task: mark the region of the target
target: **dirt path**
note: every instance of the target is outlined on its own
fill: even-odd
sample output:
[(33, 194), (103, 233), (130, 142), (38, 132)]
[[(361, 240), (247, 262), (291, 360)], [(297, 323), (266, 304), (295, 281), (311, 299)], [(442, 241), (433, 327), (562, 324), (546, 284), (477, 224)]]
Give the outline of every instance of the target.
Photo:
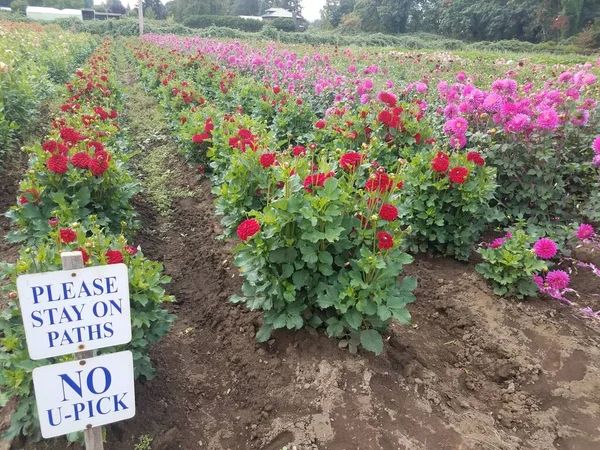
[[(152, 450), (186, 449), (233, 450), (252, 449), (279, 450), (287, 444), (289, 448), (342, 450), (365, 449), (394, 449), (471, 450), (562, 449), (583, 450), (600, 448), (597, 423), (600, 406), (600, 341), (598, 333), (559, 305), (540, 300), (519, 305), (493, 296), (471, 266), (443, 258), (421, 258), (407, 270), (420, 278), (416, 303), (410, 308), (415, 326), (395, 328), (383, 356), (352, 355), (322, 334), (279, 332), (269, 344), (259, 345), (254, 340), (260, 317), (226, 301), (242, 284), (230, 259), (229, 244), (214, 239), (219, 233), (208, 180), (195, 185), (195, 175), (178, 156), (153, 99), (141, 90), (130, 72), (123, 78), (128, 83), (128, 117), (139, 118), (130, 131), (146, 153), (139, 164), (147, 185), (153, 174), (169, 174), (136, 202), (144, 226), (137, 239), (147, 257), (163, 261), (167, 272), (174, 278), (168, 289), (178, 300), (172, 308), (179, 317), (172, 332), (151, 350), (158, 377), (137, 387), (137, 417), (108, 428), (108, 450), (133, 449), (141, 435), (153, 436)], [(160, 193), (167, 195), (166, 206), (160, 202)]]

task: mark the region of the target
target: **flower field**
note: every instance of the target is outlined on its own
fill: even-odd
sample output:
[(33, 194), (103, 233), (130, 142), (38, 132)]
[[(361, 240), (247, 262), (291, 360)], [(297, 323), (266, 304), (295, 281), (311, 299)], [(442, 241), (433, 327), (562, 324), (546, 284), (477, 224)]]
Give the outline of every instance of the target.
[[(151, 435), (154, 448), (297, 449), (588, 449), (599, 445), (594, 419), (599, 399), (600, 253), (600, 60), (596, 57), (511, 56), (408, 52), (373, 49), (296, 46), (149, 34), (140, 39), (103, 39), (79, 69), (63, 58), (69, 77), (48, 135), (38, 144), (26, 149), (29, 161), (8, 216), (13, 226), (7, 238), (19, 255), (3, 266), (7, 307), (0, 319), (1, 346), (0, 401), (13, 409), (8, 438), (24, 435), (23, 448), (40, 449), (30, 371), (39, 364), (28, 359), (14, 282), (17, 275), (60, 268), (60, 251), (80, 250), (87, 265), (127, 263), (132, 297), (133, 352), (139, 384), (137, 418), (107, 428), (108, 449), (131, 448)], [(7, 24), (5, 28), (15, 40), (23, 33), (53, 33)], [(73, 35), (68, 53), (77, 62), (79, 35)]]
[(42, 102), (51, 96), (55, 83), (64, 83), (77, 65), (81, 63), (92, 52), (95, 45), (95, 38), (89, 35), (68, 33), (57, 27), (43, 27), (33, 24), (22, 24), (0, 21), (0, 156), (14, 142), (15, 138), (25, 136), (35, 123)]

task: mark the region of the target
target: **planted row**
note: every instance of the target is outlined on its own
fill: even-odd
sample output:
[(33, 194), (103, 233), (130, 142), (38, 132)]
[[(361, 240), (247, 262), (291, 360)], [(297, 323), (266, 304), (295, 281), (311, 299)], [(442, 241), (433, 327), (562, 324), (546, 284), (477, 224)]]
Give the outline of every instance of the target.
[[(17, 203), (8, 214), (14, 220), (15, 230), (8, 236), (12, 242), (24, 242), (16, 264), (2, 264), (2, 276), (8, 281), (4, 289), (9, 304), (0, 317), (1, 350), (0, 363), (1, 407), (14, 398), (17, 404), (6, 438), (22, 434), (34, 439), (40, 437), (31, 376), (32, 369), (39, 366), (69, 360), (72, 356), (32, 362), (28, 355), (15, 286), (17, 275), (61, 269), (61, 251), (80, 251), (86, 266), (108, 264), (125, 263), (129, 269), (132, 327), (132, 342), (120, 348), (104, 348), (100, 354), (128, 348), (133, 353), (136, 377), (151, 378), (154, 374), (148, 352), (149, 343), (161, 339), (171, 327), (174, 317), (161, 307), (174, 299), (165, 293), (163, 286), (170, 279), (162, 274), (162, 265), (145, 258), (140, 250), (129, 242), (136, 230), (135, 215), (130, 202), (132, 196), (139, 191), (138, 184), (125, 167), (129, 157), (127, 135), (122, 132), (119, 112), (124, 105), (114, 67), (115, 54), (110, 40), (104, 40), (87, 62), (66, 85), (66, 97), (52, 125), (52, 131), (41, 144), (27, 149), (30, 156), (29, 169), (21, 185)], [(79, 437), (75, 434), (67, 437), (72, 440)]]
[(16, 138), (23, 138), (39, 116), (39, 110), (44, 100), (50, 97), (55, 89), (55, 83), (62, 83), (67, 80), (73, 69), (90, 55), (98, 40), (89, 35), (68, 33), (56, 26), (43, 27), (36, 24), (14, 23), (0, 20), (0, 155), (9, 148)]

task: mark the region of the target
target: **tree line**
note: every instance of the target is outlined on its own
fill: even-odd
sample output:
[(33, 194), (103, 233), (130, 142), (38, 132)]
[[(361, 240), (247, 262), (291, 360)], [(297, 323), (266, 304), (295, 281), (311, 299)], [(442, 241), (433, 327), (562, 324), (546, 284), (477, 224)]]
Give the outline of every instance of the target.
[(600, 0), (327, 0), (321, 12), (323, 27), (348, 32), (354, 31), (391, 33), (428, 32), (468, 41), (515, 39), (533, 42), (539, 42), (554, 39), (565, 39), (578, 34), (594, 26), (600, 28)]

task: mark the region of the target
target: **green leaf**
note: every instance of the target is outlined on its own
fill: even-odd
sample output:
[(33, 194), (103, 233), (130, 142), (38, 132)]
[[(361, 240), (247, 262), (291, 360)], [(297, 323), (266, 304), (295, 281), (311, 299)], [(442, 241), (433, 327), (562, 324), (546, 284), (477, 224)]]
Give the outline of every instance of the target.
[(235, 294), (230, 297), (230, 302), (235, 303), (233, 304), (243, 303), (247, 300), (246, 297), (243, 297), (236, 294)]
[(350, 308), (344, 315), (344, 317), (347, 322), (351, 327), (355, 329), (359, 329), (362, 324), (363, 318), (363, 314), (355, 308)]
[(417, 278), (414, 276), (406, 276), (408, 277), (404, 277), (402, 281), (400, 286), (400, 290), (404, 292), (412, 292), (417, 286)]
[(386, 321), (387, 320), (392, 316), (392, 312), (384, 305), (380, 305), (377, 310), (377, 314), (382, 321)]
[(297, 271), (293, 273), (292, 280), (295, 286), (298, 288), (305, 286), (308, 278), (308, 273), (307, 271), (303, 269), (304, 270)]
[(378, 355), (382, 352), (383, 348), (383, 341), (382, 337), (378, 331), (370, 329), (371, 330), (362, 330), (360, 333), (360, 343), (366, 350), (371, 351)]
[(256, 335), (256, 340), (259, 342), (265, 342), (270, 339), (272, 331), (272, 325), (268, 324), (264, 324), (259, 330)]
[(327, 265), (331, 265), (333, 263), (333, 259), (332, 254), (326, 251), (321, 251), (318, 257), (320, 262)]

